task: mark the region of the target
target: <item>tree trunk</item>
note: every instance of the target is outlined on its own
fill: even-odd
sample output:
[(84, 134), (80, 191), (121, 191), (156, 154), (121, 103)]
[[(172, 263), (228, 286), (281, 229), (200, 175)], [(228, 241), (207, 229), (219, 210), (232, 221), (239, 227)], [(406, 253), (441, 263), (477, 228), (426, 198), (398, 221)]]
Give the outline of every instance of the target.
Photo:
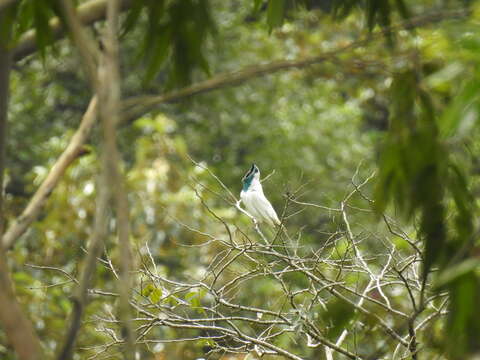
[[(0, 324), (6, 334), (8, 340), (16, 351), (19, 359), (24, 360), (36, 360), (42, 358), (40, 343), (36, 335), (33, 327), (31, 323), (23, 313), (21, 308), (15, 297), (14, 288), (9, 272), (5, 250), (0, 243)], [(0, 23), (2, 27), (0, 35), (0, 141), (0, 239), (3, 234), (5, 218), (3, 199), (3, 190), (5, 163), (6, 156), (7, 122), (8, 111), (7, 110), (9, 94), (9, 78), (11, 66), (11, 52), (9, 48), (9, 43), (13, 21), (13, 13), (7, 8), (2, 12), (0, 12)]]

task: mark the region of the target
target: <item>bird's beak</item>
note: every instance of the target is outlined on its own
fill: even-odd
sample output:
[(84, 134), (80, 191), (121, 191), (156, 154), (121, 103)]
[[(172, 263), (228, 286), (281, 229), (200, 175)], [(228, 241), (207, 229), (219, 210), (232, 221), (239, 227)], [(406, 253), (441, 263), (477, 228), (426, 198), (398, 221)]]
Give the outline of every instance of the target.
[(254, 172), (255, 168), (255, 164), (252, 164), (251, 168), (249, 169), (242, 179), (243, 182), (246, 178), (247, 178)]

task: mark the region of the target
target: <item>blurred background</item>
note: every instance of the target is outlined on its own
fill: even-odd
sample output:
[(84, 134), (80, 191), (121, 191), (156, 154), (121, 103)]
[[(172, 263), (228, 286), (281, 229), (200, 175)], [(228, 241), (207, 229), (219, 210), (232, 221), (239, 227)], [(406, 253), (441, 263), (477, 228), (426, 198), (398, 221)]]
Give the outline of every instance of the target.
[[(200, 232), (226, 237), (224, 226), (206, 210), (205, 204), (233, 228), (251, 229), (251, 221), (226, 201), (227, 193), (204, 167), (208, 167), (238, 199), (243, 176), (254, 162), (268, 179), (262, 184), (266, 195), (284, 220), (289, 233), (310, 249), (321, 249), (335, 232), (346, 230), (338, 212), (297, 204), (301, 201), (335, 209), (354, 188), (351, 182), (360, 183), (374, 173), (386, 177), (385, 143), (392, 140), (392, 119), (420, 119), (424, 112), (432, 112), (439, 128), (430, 131), (440, 135), (445, 151), (464, 175), (462, 185), (471, 195), (470, 215), (474, 218), (479, 185), (478, 136), (480, 32), (480, 3), (476, 1), (433, 0), (411, 1), (363, 1), (283, 1), (280, 11), (267, 1), (166, 1), (163, 9), (155, 10), (154, 0), (127, 6), (121, 17), (120, 60), (122, 98), (128, 99), (169, 93), (207, 80), (276, 65), (277, 61), (315, 60), (218, 86), (213, 84), (208, 91), (179, 97), (175, 101), (151, 107), (119, 124), (118, 141), (123, 160), (130, 207), (131, 241), (136, 266), (140, 267), (148, 246), (161, 276), (188, 282), (202, 278), (220, 249), (215, 246), (199, 246), (207, 240)], [(101, 151), (97, 126), (79, 157), (67, 170), (34, 223), (7, 254), (19, 301), (34, 325), (46, 354), (52, 357), (65, 332), (65, 322), (73, 307), (69, 297), (76, 285), (60, 272), (37, 267), (56, 267), (77, 278), (93, 224)], [(5, 185), (5, 215), (8, 226), (22, 211), (68, 143), (90, 101), (91, 92), (74, 45), (68, 40), (53, 41), (46, 31), (44, 48), (12, 63)], [(86, 359), (96, 354), (92, 347), (108, 342), (105, 332), (97, 331), (98, 320), (113, 311), (110, 297), (92, 297), (77, 344), (75, 359)], [(364, 186), (365, 193), (379, 201), (409, 236), (419, 241), (425, 237), (415, 203), (406, 206), (383, 199), (373, 180)], [(139, 359), (194, 359), (204, 357), (209, 344), (201, 341), (172, 343), (141, 348)], [(368, 202), (357, 193), (351, 200), (351, 222), (356, 234), (374, 234), (394, 241)], [(422, 341), (423, 358), (445, 359), (444, 339), (446, 322), (440, 319)], [(265, 277), (242, 293), (251, 306), (263, 306), (281, 293), (272, 280)], [(106, 292), (116, 292), (115, 277), (106, 264), (98, 264), (94, 288)], [(451, 197), (442, 198), (447, 233), (461, 234), (453, 224), (458, 208), (454, 190)], [(375, 359), (383, 345), (381, 334), (361, 339), (373, 342), (360, 348), (364, 358)], [(306, 359), (322, 359), (321, 353), (287, 340), (281, 345), (299, 352)], [(106, 239), (103, 260), (120, 261), (113, 234)], [(0, 359), (17, 358), (0, 328)], [(19, 14), (36, 14), (35, 2), (26, 0), (19, 5)], [(428, 93), (428, 110), (424, 102), (407, 102), (410, 92)], [(38, 22), (18, 20), (17, 40)], [(152, 337), (177, 337), (176, 329), (152, 329)], [(415, 198), (415, 191), (401, 193), (393, 181), (391, 198)], [(373, 253), (384, 245), (372, 235), (363, 245)], [(143, 296), (143, 274), (135, 273), (135, 291)], [(94, 37), (103, 32), (103, 20), (88, 26)], [(254, 359), (254, 355), (216, 355), (209, 358)], [(100, 358), (120, 358), (119, 352), (105, 352)], [(429, 142), (421, 133), (410, 145)], [(417, 86), (404, 80), (414, 71)], [(408, 153), (403, 161), (416, 163), (415, 154)], [(406, 137), (410, 134), (397, 126), (395, 134)], [(398, 297), (399, 304), (409, 301), (407, 292)], [(42, 10), (46, 18), (55, 16), (55, 10)], [(475, 298), (476, 284), (465, 297)], [(479, 348), (474, 340), (464, 340), (473, 348)], [(419, 158), (430, 158), (427, 148)], [(418, 176), (409, 184), (424, 181)], [(476, 265), (470, 270), (479, 278)], [(324, 61), (315, 58), (328, 53)], [(478, 252), (468, 252), (478, 260)]]

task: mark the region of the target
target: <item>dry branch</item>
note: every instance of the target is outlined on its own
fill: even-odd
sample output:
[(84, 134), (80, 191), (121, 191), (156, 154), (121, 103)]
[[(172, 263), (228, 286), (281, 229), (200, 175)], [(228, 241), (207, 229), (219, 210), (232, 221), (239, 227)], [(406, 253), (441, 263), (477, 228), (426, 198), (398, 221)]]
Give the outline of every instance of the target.
[[(83, 315), (88, 302), (88, 289), (92, 287), (95, 279), (95, 274), (97, 259), (101, 253), (104, 240), (108, 233), (107, 229), (108, 211), (108, 207), (111, 196), (110, 186), (108, 183), (107, 170), (104, 168), (99, 177), (97, 184), (97, 199), (94, 228), (89, 243), (87, 256), (78, 285), (75, 290), (75, 294), (73, 298), (73, 309), (68, 322), (68, 329), (63, 343), (57, 356), (57, 360), (68, 360), (72, 359), (74, 346), (81, 326)], [(76, 10), (71, 0), (62, 0), (60, 4), (65, 17), (66, 22), (72, 35), (73, 40), (80, 54), (84, 70), (90, 82), (91, 87), (97, 95), (101, 104), (98, 111), (103, 118), (105, 107), (102, 103), (103, 98), (99, 92), (100, 87), (100, 83), (99, 79), (102, 78), (100, 63), (101, 59), (101, 53), (97, 45), (85, 30), (79, 18)], [(104, 151), (102, 155), (105, 164), (107, 155)]]
[(248, 66), (240, 70), (217, 75), (212, 78), (173, 92), (161, 95), (141, 96), (135, 97), (125, 100), (124, 104), (126, 110), (122, 118), (123, 121), (131, 121), (162, 104), (178, 101), (188, 97), (220, 89), (225, 87), (238, 85), (244, 82), (252, 79), (282, 71), (294, 69), (300, 69), (331, 60), (335, 60), (338, 56), (349, 50), (352, 50), (366, 45), (374, 39), (379, 39), (387, 33), (404, 29), (411, 29), (448, 19), (452, 19), (461, 18), (467, 16), (468, 11), (464, 9), (435, 13), (417, 17), (404, 22), (369, 35), (359, 40), (353, 41), (346, 45), (319, 55), (302, 59), (273, 61), (267, 64), (259, 64)]
[(24, 314), (16, 298), (13, 284), (10, 277), (10, 272), (8, 268), (5, 251), (2, 247), (0, 250), (0, 323), (2, 328), (5, 332), (9, 341), (15, 350), (20, 360), (39, 360), (43, 359), (40, 343), (32, 324)]
[(117, 282), (120, 296), (119, 311), (123, 328), (122, 335), (125, 340), (124, 359), (133, 359), (135, 355), (135, 346), (134, 333), (131, 322), (132, 317), (130, 303), (130, 294), (132, 286), (131, 272), (132, 268), (132, 256), (130, 240), (129, 207), (124, 177), (122, 171), (122, 160), (117, 144), (117, 135), (116, 130), (119, 116), (121, 91), (120, 81), (118, 31), (119, 4), (117, 0), (109, 0), (107, 12), (107, 26), (104, 44), (105, 45), (104, 68), (100, 73), (104, 77), (99, 79), (101, 86), (99, 90), (102, 101), (100, 111), (103, 125), (104, 163), (104, 169), (109, 186), (112, 188), (118, 236), (118, 245), (120, 249), (120, 275)]
[[(78, 6), (77, 11), (80, 22), (84, 25), (90, 25), (105, 18), (106, 14), (107, 0), (91, 0)], [(13, 50), (13, 55), (14, 61), (18, 61), (28, 56), (33, 54), (38, 50), (36, 40), (36, 30), (29, 30), (21, 36), (17, 44)], [(53, 38), (57, 41), (67, 35), (63, 25), (58, 17), (53, 17), (49, 23)], [(129, 8), (131, 0), (121, 0), (121, 9), (125, 10)], [(12, 1), (14, 2), (19, 0), (2, 0), (5, 1)]]
[(96, 92), (99, 86), (98, 81), (98, 76), (97, 72), (100, 53), (97, 45), (95, 41), (85, 29), (78, 15), (76, 8), (71, 0), (61, 0), (60, 5), (67, 25), (75, 46), (79, 52), (82, 60), (81, 63), (84, 68), (84, 71), (88, 78), (90, 84)]
[(0, 12), (1, 12), (7, 8), (9, 6), (19, 1), (20, 0), (0, 0)]
[[(419, 273), (415, 271), (416, 263), (409, 261), (410, 256), (416, 256), (412, 248), (408, 256), (397, 251), (389, 238), (385, 238), (382, 247), (386, 252), (379, 252), (355, 232), (363, 225), (351, 224), (346, 214), (349, 200), (371, 179), (371, 176), (353, 189), (340, 204), (340, 211), (343, 215), (342, 238), (350, 245), (342, 259), (330, 259), (326, 245), (311, 251), (308, 246), (293, 252), (285, 252), (285, 245), (273, 246), (272, 242), (266, 245), (258, 242), (260, 235), (250, 239), (247, 231), (237, 228), (236, 235), (225, 230), (223, 235), (207, 234), (210, 238), (215, 239), (217, 252), (219, 247), (225, 248), (214, 257), (205, 277), (186, 283), (175, 279), (175, 274), (167, 278), (149, 270), (145, 260), (142, 273), (162, 291), (162, 297), (156, 304), (137, 302), (134, 306), (144, 317), (137, 319), (141, 321), (139, 343), (156, 342), (155, 336), (147, 338), (148, 332), (155, 326), (195, 330), (202, 334), (197, 338), (208, 338), (205, 334), (210, 332), (214, 351), (222, 352), (241, 353), (274, 354), (290, 358), (302, 357), (293, 350), (272, 346), (281, 335), (287, 334), (298, 344), (308, 347), (327, 346), (327, 359), (333, 359), (334, 351), (351, 359), (372, 358), (363, 346), (361, 354), (356, 348), (357, 326), (371, 328), (359, 331), (375, 331), (383, 339), (380, 351), (410, 352), (410, 356), (414, 355), (406, 326), (391, 328), (387, 322), (389, 316), (399, 317), (407, 321), (414, 316), (422, 316), (409, 301), (402, 302), (392, 301), (401, 291), (405, 296), (411, 290), (417, 297), (421, 288), (408, 285), (419, 280)], [(315, 308), (321, 303), (327, 311), (332, 298), (347, 303), (356, 315), (351, 318), (352, 323), (342, 332), (335, 343), (326, 338), (324, 324), (314, 318)], [(267, 278), (276, 280), (283, 290), (283, 294), (276, 293), (275, 297), (289, 303), (275, 305), (276, 301), (253, 305), (254, 299), (240, 295), (242, 291)], [(190, 311), (188, 302), (180, 301), (200, 289), (209, 293), (209, 299), (196, 306), (202, 309), (200, 318)], [(236, 203), (230, 200), (231, 192), (214, 173), (208, 172), (220, 185), (222, 192), (214, 194), (233, 207)], [(298, 289), (299, 282), (288, 278), (290, 274), (302, 275), (308, 279), (309, 286)], [(220, 223), (231, 227), (203, 201), (202, 206)], [(362, 279), (352, 288), (344, 282), (355, 273)], [(394, 270), (399, 267), (403, 267), (405, 282)], [(371, 290), (382, 294), (381, 301), (371, 297)], [(162, 339), (158, 342), (176, 341), (183, 336), (180, 332), (175, 339)], [(252, 264), (239, 272), (238, 265), (246, 262)], [(193, 229), (187, 226), (188, 230), (204, 234), (205, 230)], [(254, 337), (247, 330), (251, 328), (256, 328)], [(434, 304), (429, 304), (429, 311), (436, 310)], [(156, 268), (153, 258), (149, 256), (152, 267)], [(213, 243), (208, 242), (201, 245), (206, 247)], [(371, 241), (375, 241), (378, 235), (373, 235)], [(204, 190), (215, 193), (203, 185)], [(378, 269), (372, 264), (382, 264)], [(430, 321), (428, 316), (421, 321)], [(389, 313), (386, 318), (380, 314)], [(325, 207), (317, 207), (322, 212)]]
[(38, 217), (43, 207), (53, 190), (60, 180), (68, 167), (82, 152), (83, 147), (86, 142), (95, 123), (97, 111), (97, 98), (93, 96), (78, 128), (67, 147), (52, 167), (47, 176), (33, 196), (24, 211), (8, 229), (3, 237), (3, 244), (4, 248), (8, 249), (12, 247), (14, 243), (28, 228)]
[[(0, 237), (3, 233), (4, 229), (4, 222), (3, 195), (4, 173), (6, 165), (6, 151), (7, 129), (8, 108), (9, 98), (9, 86), (11, 66), (11, 53), (8, 48), (10, 38), (10, 34), (0, 34), (0, 60)], [(7, 14), (0, 12), (0, 20), (1, 22), (5, 21)]]

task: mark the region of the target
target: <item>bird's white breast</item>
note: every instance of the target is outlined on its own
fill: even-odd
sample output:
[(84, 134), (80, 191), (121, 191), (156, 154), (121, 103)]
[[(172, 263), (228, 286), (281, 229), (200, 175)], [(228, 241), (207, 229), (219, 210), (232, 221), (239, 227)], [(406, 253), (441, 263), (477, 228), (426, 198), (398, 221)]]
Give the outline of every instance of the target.
[(257, 221), (261, 221), (262, 219), (255, 206), (255, 198), (259, 195), (254, 191), (250, 190), (244, 191), (242, 189), (240, 196), (241, 199), (248, 213), (254, 217)]

